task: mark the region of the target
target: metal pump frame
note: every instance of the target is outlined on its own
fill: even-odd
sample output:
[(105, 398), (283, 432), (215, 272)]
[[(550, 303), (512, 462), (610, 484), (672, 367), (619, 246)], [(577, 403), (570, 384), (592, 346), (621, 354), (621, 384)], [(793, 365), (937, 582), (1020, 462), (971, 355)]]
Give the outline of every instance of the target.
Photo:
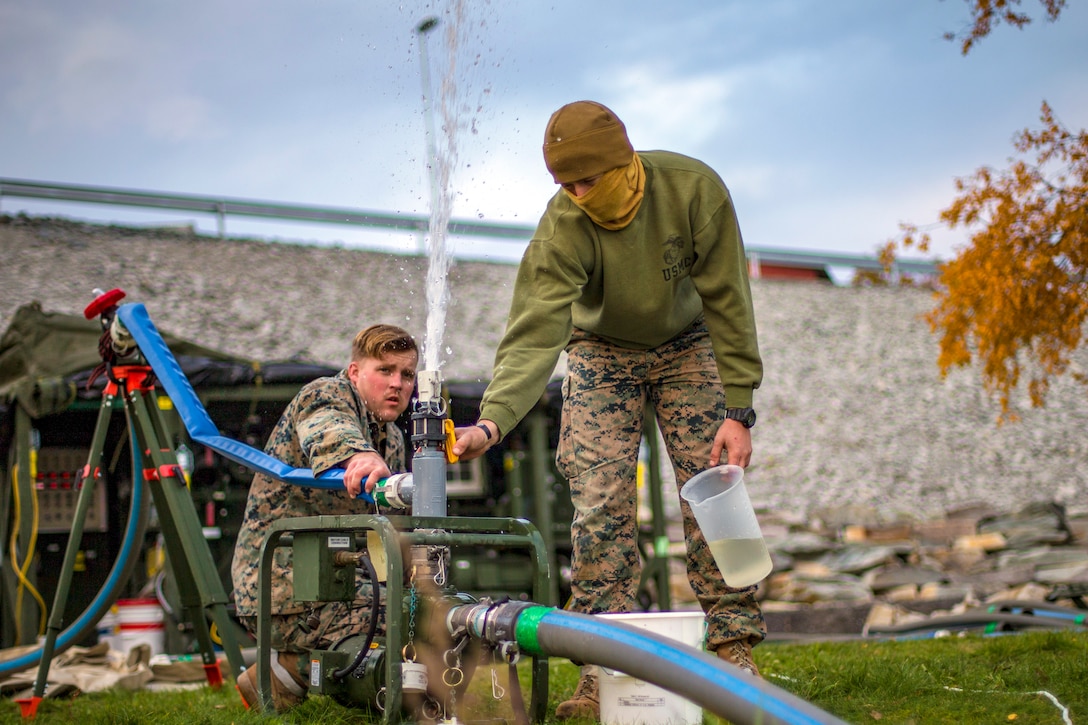
[[(384, 723), (402, 722), (401, 655), (404, 643), (403, 611), (405, 562), (401, 546), (425, 545), (446, 546), (487, 546), (530, 549), (534, 563), (533, 596), (536, 601), (547, 601), (551, 582), (547, 550), (539, 531), (525, 519), (507, 518), (357, 515), (352, 516), (321, 516), (284, 519), (273, 522), (261, 550), (258, 588), (257, 663), (269, 663), (271, 656), (271, 579), (274, 554), (277, 548), (291, 545), (295, 534), (303, 532), (346, 532), (355, 535), (372, 531), (378, 534), (384, 548), (389, 573), (386, 584), (386, 635)], [(543, 722), (546, 714), (548, 681), (548, 658), (534, 653), (532, 663), (532, 689), (528, 715), (532, 722)], [(273, 712), (270, 667), (258, 667), (258, 691), (262, 709)]]
[[(438, 371), (424, 370), (417, 377), (418, 400), (412, 417), (413, 483), (410, 515), (373, 515), (296, 517), (273, 522), (261, 547), (258, 576), (258, 623), (257, 686), (260, 709), (274, 709), (271, 685), (272, 593), (272, 567), (276, 548), (293, 544), (296, 533), (307, 533), (363, 535), (373, 531), (380, 541), (386, 563), (386, 589), (384, 683), (385, 692), (381, 706), (384, 723), (400, 723), (403, 707), (401, 674), (405, 649), (403, 621), (406, 580), (413, 586), (431, 579), (439, 588), (438, 597), (458, 595), (438, 566), (433, 571), (428, 549), (445, 550), (444, 557), (448, 559), (450, 547), (459, 545), (530, 549), (534, 566), (533, 595), (538, 602), (553, 598), (549, 550), (538, 529), (522, 518), (447, 517), (446, 464), (456, 460), (449, 447), (454, 439)], [(533, 722), (543, 722), (547, 700), (547, 659), (534, 654), (530, 717)], [(320, 671), (311, 671), (311, 686), (325, 675)], [(406, 565), (404, 552), (408, 550), (410, 560)]]

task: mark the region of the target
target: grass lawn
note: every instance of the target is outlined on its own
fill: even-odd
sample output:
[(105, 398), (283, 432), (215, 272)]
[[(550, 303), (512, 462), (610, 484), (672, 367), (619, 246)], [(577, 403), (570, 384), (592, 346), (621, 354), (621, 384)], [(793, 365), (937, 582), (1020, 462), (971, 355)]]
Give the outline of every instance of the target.
[[(857, 640), (808, 644), (764, 643), (753, 654), (767, 681), (850, 723), (1055, 723), (1088, 722), (1088, 633), (1069, 630), (906, 640)], [(380, 717), (367, 711), (345, 707), (326, 697), (311, 697), (302, 706), (283, 717), (246, 712), (232, 686), (215, 692), (207, 688), (170, 692), (110, 692), (42, 702), (36, 724), (105, 723), (112, 725), (218, 725), (270, 722), (367, 724), (380, 722)], [(457, 714), (463, 723), (510, 718), (509, 686), (504, 699), (494, 700), (489, 667), (476, 670), (471, 689), (472, 705)], [(556, 705), (572, 693), (578, 678), (578, 668), (565, 660), (554, 659), (550, 662), (548, 723)], [(0, 702), (0, 723), (23, 723), (17, 706), (11, 700)], [(519, 673), (526, 699), (529, 695), (528, 670)], [(500, 686), (505, 684), (506, 667), (494, 670)], [(703, 719), (711, 725), (723, 722), (710, 714)]]

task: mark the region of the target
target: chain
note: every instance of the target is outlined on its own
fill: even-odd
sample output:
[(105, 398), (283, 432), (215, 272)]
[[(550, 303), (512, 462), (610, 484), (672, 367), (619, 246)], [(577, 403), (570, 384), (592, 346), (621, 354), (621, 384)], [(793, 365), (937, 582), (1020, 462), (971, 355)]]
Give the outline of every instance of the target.
[(443, 683), (450, 688), (449, 703), (445, 718), (446, 722), (456, 722), (456, 688), (462, 684), (465, 678), (461, 660), (462, 652), (469, 642), (467, 634), (463, 633), (458, 642), (444, 653), (443, 660), (446, 668), (443, 674)]
[(414, 573), (411, 582), (409, 601), (409, 617), (408, 640), (411, 644), (414, 639), (417, 607), (418, 603), (418, 595)]
[(413, 568), (409, 593), (409, 620), (408, 625), (407, 640), (402, 649), (402, 661), (407, 662), (415, 662), (416, 654), (416, 650), (414, 642), (417, 606), (418, 602), (418, 595), (416, 587), (415, 573), (415, 569)]

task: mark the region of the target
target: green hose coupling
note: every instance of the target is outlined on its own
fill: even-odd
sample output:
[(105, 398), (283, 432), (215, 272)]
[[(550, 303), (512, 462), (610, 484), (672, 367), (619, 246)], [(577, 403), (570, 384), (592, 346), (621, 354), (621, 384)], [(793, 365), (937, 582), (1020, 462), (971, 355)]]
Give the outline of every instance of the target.
[(495, 603), (487, 598), (475, 604), (454, 607), (449, 610), (446, 620), (448, 630), (452, 633), (464, 630), (471, 637), (487, 642), (494, 647), (507, 643), (516, 641), (516, 633), (521, 631), (520, 620), (523, 612), (546, 608), (529, 602), (511, 601)]
[(547, 607), (539, 605), (534, 605), (522, 612), (516, 623), (516, 641), (524, 653), (531, 655), (541, 655), (546, 654), (540, 646), (537, 634), (540, 622), (547, 615), (557, 610), (553, 607)]
[(412, 473), (398, 473), (378, 481), (373, 492), (373, 497), (378, 505), (398, 509), (405, 509), (410, 508), (413, 498), (414, 484)]

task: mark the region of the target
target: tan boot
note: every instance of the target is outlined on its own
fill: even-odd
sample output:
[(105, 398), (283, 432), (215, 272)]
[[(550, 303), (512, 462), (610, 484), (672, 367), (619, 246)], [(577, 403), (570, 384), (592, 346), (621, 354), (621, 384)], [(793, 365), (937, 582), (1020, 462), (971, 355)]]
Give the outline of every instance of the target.
[(558, 720), (565, 720), (576, 717), (580, 718), (599, 719), (599, 688), (597, 675), (581, 675), (577, 688), (571, 698), (559, 704), (556, 710), (555, 715)]
[[(283, 713), (302, 703), (307, 693), (307, 684), (302, 678), (297, 668), (300, 655), (296, 653), (272, 652), (271, 685), (273, 706), (278, 713)], [(243, 672), (237, 680), (236, 687), (247, 710), (259, 705), (257, 671), (256, 664)]]
[(759, 671), (752, 658), (751, 645), (746, 640), (733, 640), (722, 645), (715, 651), (718, 658), (756, 677), (761, 677)]

